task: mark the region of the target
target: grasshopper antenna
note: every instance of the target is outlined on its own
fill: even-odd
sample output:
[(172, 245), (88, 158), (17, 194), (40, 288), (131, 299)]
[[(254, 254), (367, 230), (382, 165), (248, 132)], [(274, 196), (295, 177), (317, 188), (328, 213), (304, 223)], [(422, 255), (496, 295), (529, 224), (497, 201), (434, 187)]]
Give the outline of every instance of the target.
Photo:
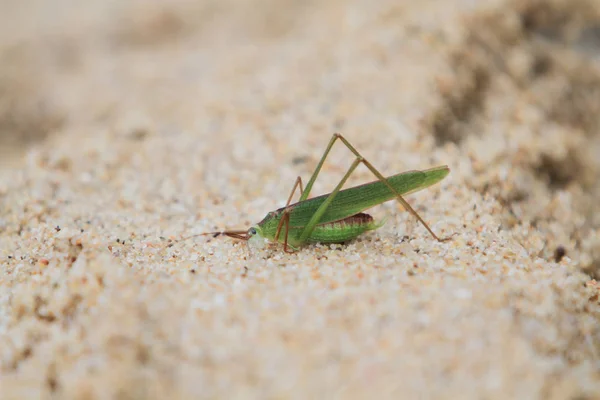
[(197, 237), (210, 235), (214, 238), (221, 236), (226, 236), (246, 241), (249, 240), (250, 236), (247, 230), (232, 230), (230, 231), (222, 231), (208, 232), (191, 235), (169, 243), (166, 247), (171, 247), (180, 242)]

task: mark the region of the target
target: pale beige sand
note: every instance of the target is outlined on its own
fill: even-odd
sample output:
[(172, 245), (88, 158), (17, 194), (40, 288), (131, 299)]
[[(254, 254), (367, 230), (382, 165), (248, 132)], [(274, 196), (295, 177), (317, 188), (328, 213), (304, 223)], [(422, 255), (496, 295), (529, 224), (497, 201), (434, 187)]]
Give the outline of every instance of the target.
[[(600, 309), (595, 279), (600, 268), (600, 12), (596, 1), (464, 1), (375, 2), (219, 1), (38, 2), (0, 1), (0, 144), (3, 164), (0, 181), (0, 399), (47, 398), (107, 399), (270, 398), (372, 398), (575, 399), (600, 398)], [(200, 238), (165, 248), (169, 240), (206, 230), (247, 227), (284, 203), (297, 174), (307, 180), (332, 133), (341, 132), (386, 174), (448, 163), (453, 172), (443, 183), (407, 198), (436, 231), (444, 235), (457, 232), (452, 241), (439, 244), (393, 202), (372, 210), (376, 218), (390, 217), (383, 228), (344, 246), (310, 246), (291, 256), (277, 249), (249, 254), (242, 242)], [(315, 193), (330, 192), (352, 161), (348, 152), (338, 146), (315, 184)], [(362, 167), (350, 184), (373, 180)]]

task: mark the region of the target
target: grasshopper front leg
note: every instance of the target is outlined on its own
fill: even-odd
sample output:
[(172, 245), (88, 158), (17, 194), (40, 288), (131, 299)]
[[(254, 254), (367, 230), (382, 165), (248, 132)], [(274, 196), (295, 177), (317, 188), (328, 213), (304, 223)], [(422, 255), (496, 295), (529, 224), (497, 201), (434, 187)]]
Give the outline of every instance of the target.
[(300, 176), (298, 176), (294, 184), (290, 194), (286, 203), (285, 209), (281, 217), (277, 227), (276, 233), (274, 238), (275, 242), (278, 242), (281, 230), (284, 222), (287, 218), (286, 227), (285, 240), (284, 251), (287, 247), (287, 243), (289, 228), (289, 212), (288, 208), (290, 204), (294, 194), (297, 188), (299, 188), (301, 196), (302, 196), (304, 192), (303, 187), (302, 180)]

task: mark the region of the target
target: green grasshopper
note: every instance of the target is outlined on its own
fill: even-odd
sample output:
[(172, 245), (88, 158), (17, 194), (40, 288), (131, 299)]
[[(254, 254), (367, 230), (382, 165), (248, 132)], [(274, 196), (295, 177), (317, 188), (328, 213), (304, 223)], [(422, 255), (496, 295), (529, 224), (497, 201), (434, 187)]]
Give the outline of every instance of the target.
[[(422, 224), (435, 239), (441, 242), (451, 237), (439, 238), (413, 208), (406, 202), (402, 196), (428, 187), (440, 181), (449, 174), (449, 166), (441, 166), (421, 171), (409, 171), (386, 178), (368, 161), (340, 134), (334, 134), (304, 190), (301, 178), (298, 176), (285, 206), (267, 214), (262, 221), (246, 230), (233, 230), (203, 233), (187, 237), (182, 240), (202, 235), (212, 235), (216, 237), (222, 235), (251, 242), (262, 243), (266, 240), (283, 243), (284, 251), (290, 253), (295, 251), (302, 245), (312, 243), (341, 243), (349, 241), (368, 231), (374, 230), (382, 226), (385, 221), (377, 222), (369, 215), (361, 212), (365, 210), (395, 198)], [(313, 185), (332, 147), (338, 139), (355, 155), (355, 159), (342, 179), (331, 193), (308, 199)], [(379, 180), (347, 189), (341, 190), (347, 180), (360, 163), (365, 165)], [(301, 190), (299, 202), (290, 204), (297, 187)]]

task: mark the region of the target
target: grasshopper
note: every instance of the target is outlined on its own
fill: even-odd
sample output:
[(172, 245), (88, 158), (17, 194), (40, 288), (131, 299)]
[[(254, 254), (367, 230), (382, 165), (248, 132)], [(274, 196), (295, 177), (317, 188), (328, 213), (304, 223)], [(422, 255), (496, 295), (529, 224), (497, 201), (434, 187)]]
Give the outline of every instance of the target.
[[(211, 235), (215, 237), (222, 235), (251, 242), (264, 243), (265, 239), (272, 242), (283, 243), (284, 251), (291, 254), (303, 245), (313, 243), (343, 243), (351, 240), (368, 231), (377, 229), (383, 225), (385, 221), (376, 222), (372, 217), (362, 211), (388, 201), (394, 198), (420, 222), (435, 239), (441, 242), (448, 240), (451, 236), (442, 238), (438, 237), (414, 209), (406, 202), (402, 196), (428, 187), (440, 181), (450, 173), (447, 165), (420, 171), (416, 170), (400, 173), (386, 178), (341, 135), (336, 133), (333, 136), (305, 188), (303, 186), (301, 176), (297, 177), (285, 206), (267, 214), (262, 221), (245, 230), (231, 230), (203, 233), (187, 237), (181, 240), (203, 235)], [(330, 151), (337, 140), (341, 141), (356, 157), (344, 176), (331, 193), (308, 199), (312, 187)], [(343, 185), (361, 162), (377, 177), (376, 181), (342, 190)], [(298, 202), (290, 204), (295, 192), (299, 187), (300, 197)]]

